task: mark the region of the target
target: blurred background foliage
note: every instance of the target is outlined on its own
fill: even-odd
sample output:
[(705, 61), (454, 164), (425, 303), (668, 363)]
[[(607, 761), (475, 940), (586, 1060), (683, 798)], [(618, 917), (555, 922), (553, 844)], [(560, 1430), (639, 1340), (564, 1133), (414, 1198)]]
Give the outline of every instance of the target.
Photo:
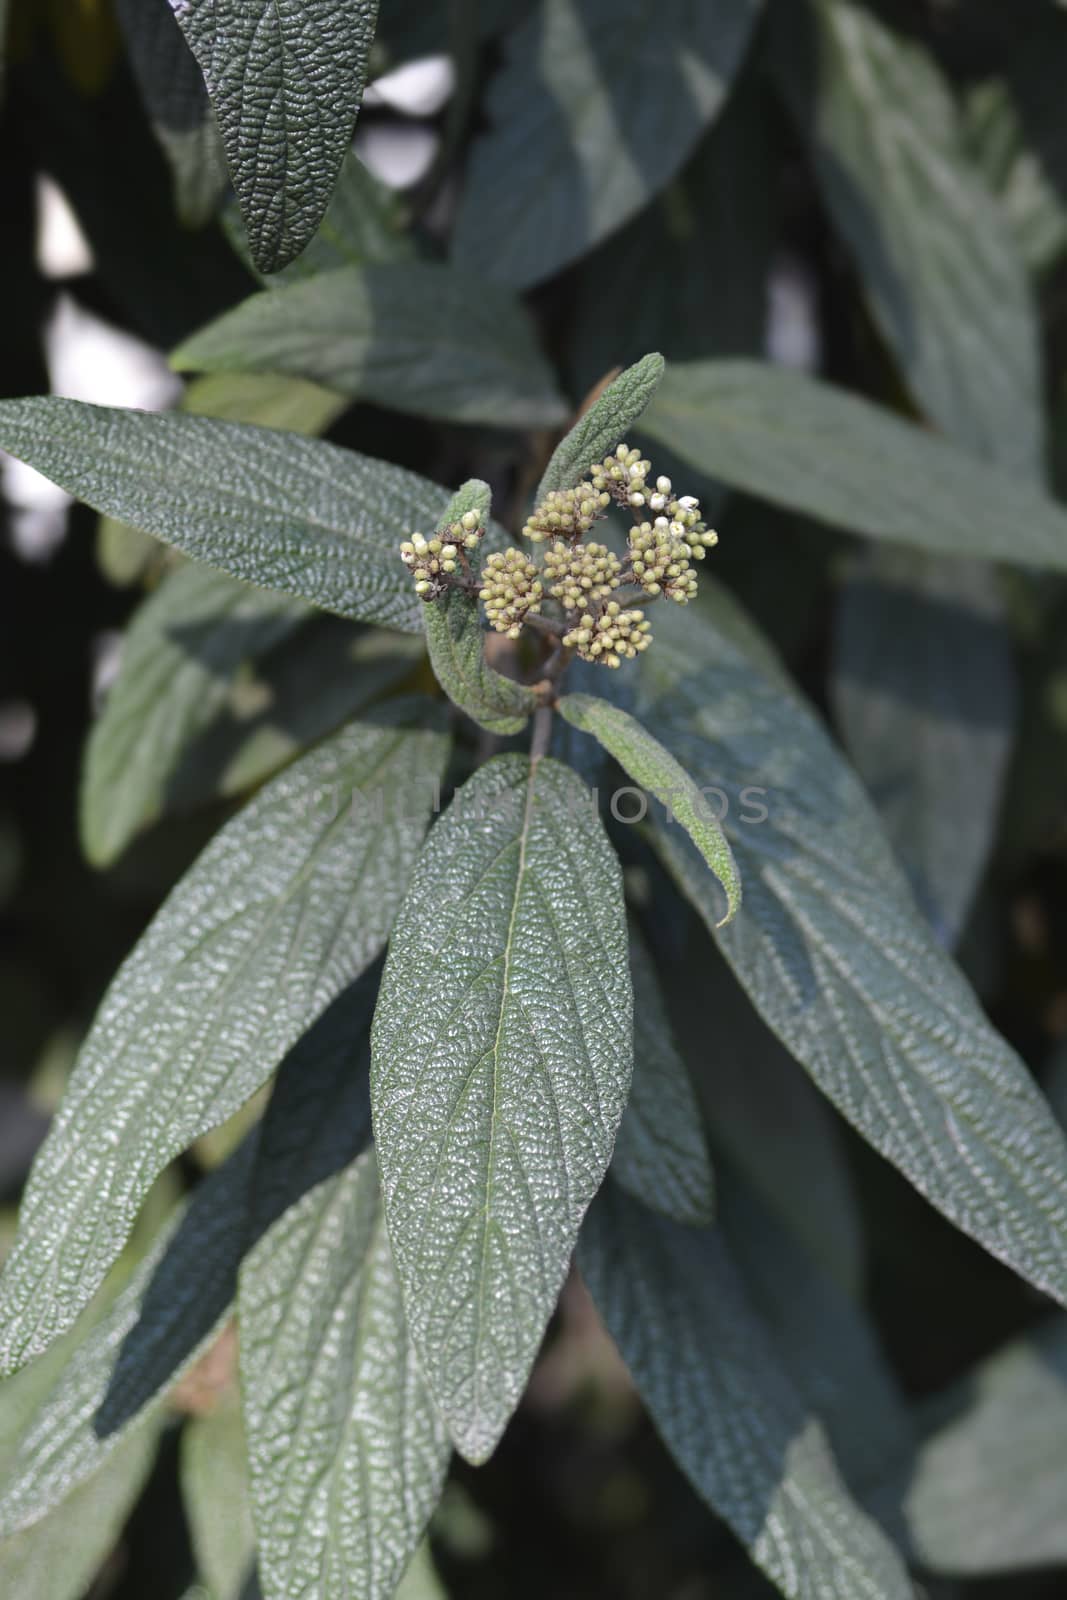
[[(1044, 0), (881, 0), (868, 6), (900, 42), (901, 167), (868, 173), (865, 122), (794, 0), (766, 5), (724, 115), (699, 134), (679, 172), (656, 174), (603, 238), (566, 213), (562, 244), (535, 205), (546, 149), (537, 143), (521, 181), (462, 185), (483, 160), (487, 97), (523, 94), (523, 0), (433, 6), (382, 0), (371, 95), (358, 123), (352, 213), (307, 254), (323, 270), (338, 237), (357, 240), (365, 262), (441, 256), (454, 228), (459, 256), (525, 288), (545, 352), (573, 406), (609, 370), (655, 348), (676, 359), (760, 355), (863, 393), (1067, 494), (1067, 10)], [(777, 644), (858, 765), (938, 935), (957, 955), (992, 1016), (1067, 1114), (1067, 582), (896, 553), (707, 481), (722, 537), (716, 569)], [(291, 377), (229, 373), (180, 381), (165, 356), (254, 291), (206, 106), (174, 66), (172, 101), (145, 111), (143, 61), (124, 0), (10, 0), (0, 125), (0, 235), (6, 283), (0, 395), (58, 392), (110, 403), (186, 408), (313, 431), (453, 484), (476, 474), (493, 482), (500, 507), (522, 508), (554, 435), (428, 420)], [(874, 1501), (890, 1509), (908, 1482), (925, 1591), (936, 1600), (1067, 1595), (1067, 1340), (1040, 1297), (951, 1227), (847, 1128), (758, 1022), (691, 913), (677, 914), (663, 970), (674, 1029), (693, 1070), (721, 1173), (737, 1166), (771, 1219), (786, 1219), (825, 1270), (828, 1292), (866, 1310), (924, 1447), (902, 1481), (885, 1438), (869, 1464)], [(238, 660), (193, 652), (197, 697), (210, 697), (196, 757), (154, 790), (130, 790), (133, 813), (78, 818), (86, 738), (113, 677), (121, 631), (172, 560), (134, 531), (103, 522), (8, 462), (0, 553), (0, 1007), (4, 1048), (0, 1098), (0, 1246), (9, 1239), (20, 1185), (103, 987), (172, 884), (247, 788), (357, 707), (359, 684), (307, 722), (306, 653), (288, 654), (284, 630), (251, 628)], [(424, 1569), (409, 1575), (410, 1595), (563, 1600), (744, 1600), (773, 1592), (667, 1458), (577, 1278), (568, 1287), (526, 1401), (488, 1468), (455, 1464)], [(233, 1543), (248, 1514), (226, 1342), (182, 1386), (113, 1504), (70, 1507), (69, 1541), (86, 1537), (86, 1569), (46, 1577), (9, 1549), (9, 1593), (23, 1600), (92, 1593), (96, 1600), (232, 1592)], [(939, 139), (974, 177), (970, 204), (994, 208), (1024, 274), (1033, 327), (1013, 325), (1008, 293), (997, 326), (968, 323), (967, 211), (908, 212)], [(356, 628), (308, 619), (323, 677), (355, 659), (378, 686), (413, 662), (370, 659)], [(204, 1140), (167, 1177), (130, 1251), (136, 1255), (175, 1196), (234, 1145), (231, 1126)], [(656, 869), (638, 849), (627, 870), (636, 899), (663, 896)], [(915, 301), (951, 331), (943, 351), (907, 322)], [(1006, 409), (1002, 391), (1032, 382), (1033, 408)], [(988, 357), (956, 366), (951, 329)], [(856, 201), (866, 185), (885, 200), (877, 218)], [(708, 1014), (716, 1015), (715, 1060), (707, 1060)], [(514, 228), (531, 236), (508, 268)]]

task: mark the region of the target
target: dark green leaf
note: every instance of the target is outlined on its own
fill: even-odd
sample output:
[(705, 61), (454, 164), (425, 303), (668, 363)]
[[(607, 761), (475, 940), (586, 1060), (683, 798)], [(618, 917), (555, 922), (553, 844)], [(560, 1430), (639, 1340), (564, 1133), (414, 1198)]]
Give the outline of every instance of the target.
[(662, 442), (694, 467), (738, 488), (848, 530), (929, 551), (1067, 570), (1067, 513), (1033, 487), (859, 397), (794, 372), (756, 363), (725, 361), (673, 366), (639, 430)]
[(287, 1051), (348, 982), (369, 966), (384, 945), (434, 799), (448, 746), (432, 703), (399, 701), (380, 711), (377, 723), (354, 724), (275, 778), (209, 845), (166, 903), (116, 977), (85, 1042), (58, 1116), (35, 1164), (23, 1203), (18, 1240), (5, 1267), (0, 1349), (6, 1371), (22, 1365), (74, 1321), (117, 1255), (154, 1177), (198, 1135), (226, 1120), (260, 1087)]
[(255, 1538), (251, 1512), (245, 1432), (238, 1395), (231, 1391), (215, 1402), (214, 1409), (187, 1422), (182, 1435), (181, 1472), (182, 1499), (199, 1571), (207, 1583), (212, 1600), (242, 1600), (244, 1587), (255, 1561)]
[(157, 415), (92, 406), (64, 399), (40, 398), (0, 403), (0, 445), (97, 509), (155, 535), (193, 557), (247, 582), (284, 592), (345, 616), (417, 632), (422, 629), (421, 607), (398, 553), (398, 544), (411, 533), (436, 524), (450, 502), (448, 492), (403, 469), (314, 440), (259, 427), (189, 415)]
[(810, 0), (810, 5), (785, 8), (778, 72), (795, 116), (812, 141), (816, 172), (833, 221), (856, 257), (871, 310), (920, 406), (945, 432), (982, 455), (1028, 472), (1039, 470), (1043, 448), (1037, 323), (1026, 274), (1003, 215), (964, 155), (953, 93), (924, 49), (898, 37), (866, 9), (847, 0)]
[(400, 411), (447, 421), (516, 426), (549, 426), (564, 419), (566, 410), (525, 310), (509, 292), (435, 263), (396, 260), (387, 264), (343, 268), (257, 294), (193, 336), (174, 353), (171, 363), (180, 370), (277, 372), (312, 380), (344, 394)]
[(573, 359), (579, 393), (617, 365), (637, 360), (643, 351), (660, 350), (669, 361), (728, 355), (758, 355), (763, 349), (775, 222), (776, 158), (762, 84), (747, 80), (737, 86), (721, 116), (680, 176), (624, 230), (604, 243), (581, 264), (574, 315)]
[(377, 0), (172, 0), (174, 13), (203, 74), (215, 108), (233, 181), (243, 212), (256, 265), (266, 272), (283, 266), (309, 244), (326, 210), (351, 136), (360, 101), (376, 21)]
[(845, 585), (839, 601), (832, 686), (835, 708), (845, 744), (882, 818), (886, 832), (940, 941), (951, 948), (960, 934), (994, 836), (1016, 717), (1015, 677), (1010, 636), (1004, 620), (996, 580), (987, 567), (976, 563), (942, 562), (880, 548)]
[(714, 1213), (714, 1177), (702, 1130), (700, 1111), (684, 1064), (675, 1045), (651, 956), (634, 924), (630, 929), (630, 966), (634, 997), (634, 1072), (630, 1099), (618, 1131), (611, 1166), (612, 1175), (621, 1186), (652, 1209), (681, 1222), (700, 1226), (711, 1221)]
[(394, 929), (372, 1035), (375, 1130), (389, 1224), (412, 1332), (430, 1388), (461, 1452), (474, 1461), (489, 1456), (520, 1396), (567, 1269), (579, 1223), (604, 1174), (629, 1089), (632, 1063), (631, 994), (620, 868), (585, 788), (573, 773), (552, 760), (509, 755), (495, 758), (477, 771), (430, 834)]
[(199, 227), (212, 217), (227, 183), (227, 170), (218, 128), (209, 100), (202, 74), (176, 22), (176, 8), (164, 0), (117, 0), (117, 9), (129, 55), (147, 113), (172, 171), (177, 215), (189, 227)]
[[(532, 690), (495, 672), (485, 658), (486, 637), (475, 598), (453, 589), (437, 601), (424, 605), (424, 619), (431, 664), (439, 681), (454, 703), (484, 728), (502, 737), (519, 733), (539, 702)], [(439, 534), (471, 512), (479, 516), (483, 526), (488, 522), (492, 494), (487, 484), (472, 479), (458, 491), (437, 529)]]
[(376, 1158), (370, 1150), (291, 1207), (252, 1251), (241, 1271), (239, 1307), (242, 1375), (262, 1579), (272, 1600), (295, 1600), (311, 1591), (325, 1600), (343, 1600), (355, 1590), (367, 1600), (391, 1600), (440, 1494), (451, 1453), (446, 1429), (432, 1405), (406, 1332), (400, 1289), (382, 1214)]
[(634, 215), (681, 167), (705, 127), (719, 111), (744, 54), (759, 7), (759, 0), (735, 0), (730, 6), (709, 5), (701, 0), (661, 0), (653, 19), (644, 0), (546, 0), (507, 38), (505, 64), (492, 81), (486, 106), (491, 128), (475, 142), (456, 226), (456, 257), (500, 281), (524, 288), (551, 276)]
[(665, 805), (667, 826), (678, 825), (687, 832), (726, 895), (726, 907), (716, 926), (722, 926), (734, 917), (741, 906), (741, 884), (734, 859), (714, 809), (682, 766), (634, 717), (606, 700), (579, 694), (564, 696), (559, 704), (560, 713), (571, 723), (596, 737), (633, 780)]
[(1000, 1350), (918, 1412), (925, 1434), (913, 1462), (894, 1472), (870, 1498), (871, 1511), (886, 1520), (904, 1518), (913, 1557), (930, 1571), (983, 1577), (1041, 1567), (1061, 1567), (1067, 1560), (1067, 1533), (1062, 1512), (1067, 1489), (1067, 1457), (1062, 1444), (1067, 1433), (1067, 1323), (1058, 1316)]
[(81, 828), (84, 850), (94, 866), (109, 865), (137, 832), (161, 814), (169, 781), (187, 744), (221, 715), (231, 695), (234, 678), (243, 662), (256, 659), (298, 628), (311, 612), (303, 602), (229, 579), (204, 566), (190, 565), (172, 574), (139, 608), (124, 642), (119, 673), (89, 739), (81, 796)]
[[(1067, 1298), (1067, 1144), (1025, 1067), (985, 1020), (967, 984), (923, 923), (863, 790), (802, 701), (722, 630), (691, 609), (676, 622), (668, 610), (658, 618), (656, 646), (645, 659), (645, 693), (659, 736), (695, 778), (717, 788), (729, 806), (726, 825), (746, 889), (744, 913), (717, 936), (725, 954), (764, 1019), (858, 1130), (952, 1221), (1016, 1271), (1056, 1297)], [(662, 855), (710, 927), (719, 914), (699, 858), (681, 832), (653, 821)]]
[(238, 206), (226, 206), (222, 220), (231, 244), (248, 267), (267, 287), (275, 287), (343, 267), (410, 259), (414, 254), (414, 242), (407, 228), (407, 212), (402, 198), (370, 173), (351, 150), (345, 157), (329, 207), (317, 232), (304, 252), (278, 273), (257, 275)]
[(642, 415), (652, 399), (664, 375), (665, 365), (663, 357), (657, 353), (650, 353), (624, 371), (611, 383), (578, 421), (556, 448), (538, 488), (536, 498), (539, 503), (550, 491), (572, 487), (583, 478), (592, 464), (600, 461), (624, 439), (627, 432)]
[(719, 1229), (694, 1230), (655, 1215), (609, 1182), (591, 1208), (580, 1239), (578, 1262), (596, 1303), (668, 1448), (699, 1493), (723, 1517), (757, 1563), (786, 1595), (822, 1600), (911, 1600), (913, 1589), (900, 1559), (842, 1485), (819, 1420), (797, 1392), (741, 1282)]

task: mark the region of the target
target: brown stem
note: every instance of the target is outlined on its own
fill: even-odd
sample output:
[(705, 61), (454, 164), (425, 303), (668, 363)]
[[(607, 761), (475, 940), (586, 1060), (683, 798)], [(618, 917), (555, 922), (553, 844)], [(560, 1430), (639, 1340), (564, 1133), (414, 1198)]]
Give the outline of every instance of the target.
[(535, 762), (547, 754), (550, 745), (553, 717), (553, 708), (549, 705), (543, 705), (535, 712), (530, 752), (531, 760)]

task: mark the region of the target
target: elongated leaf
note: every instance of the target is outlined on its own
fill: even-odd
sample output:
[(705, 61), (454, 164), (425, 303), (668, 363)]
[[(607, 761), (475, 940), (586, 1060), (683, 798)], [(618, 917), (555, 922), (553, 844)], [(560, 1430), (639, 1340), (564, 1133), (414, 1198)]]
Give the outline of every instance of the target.
[(481, 726), (502, 737), (520, 732), (538, 703), (536, 695), (528, 688), (498, 674), (485, 661), (486, 633), (482, 626), (476, 599), (454, 589), (425, 608), (424, 618), (431, 662), (438, 679), (452, 700)]
[(175, 16), (203, 73), (216, 112), (232, 177), (246, 223), (254, 259), (263, 271), (275, 270), (300, 252), (313, 236), (328, 205), (358, 112), (377, 13), (377, 0), (172, 0)]
[(113, 982), (80, 1055), (59, 1114), (36, 1162), (23, 1205), (18, 1239), (4, 1270), (0, 1353), (9, 1372), (41, 1350), (82, 1310), (120, 1249), (153, 1178), (197, 1136), (227, 1119), (265, 1081), (284, 1054), (346, 984), (368, 967), (385, 943), (432, 805), (447, 746), (431, 703), (395, 701), (374, 723), (354, 724), (283, 773), (214, 839), (166, 903)]
[(257, 273), (238, 206), (226, 206), (221, 219), (231, 244), (250, 271), (271, 288), (347, 266), (411, 259), (416, 251), (412, 235), (405, 230), (408, 222), (407, 209), (402, 198), (378, 179), (363, 164), (352, 150), (346, 154), (329, 207), (317, 232), (305, 250), (278, 273)]
[(630, 967), (634, 997), (634, 1070), (631, 1096), (618, 1131), (610, 1169), (616, 1182), (650, 1208), (685, 1224), (702, 1225), (711, 1221), (714, 1210), (714, 1180), (707, 1148), (702, 1131), (700, 1110), (684, 1064), (675, 1045), (650, 953), (633, 923), (630, 928)]
[(568, 1266), (578, 1226), (606, 1168), (630, 1085), (632, 1005), (620, 868), (584, 787), (573, 773), (552, 760), (507, 755), (491, 760), (462, 788), (427, 842), (393, 933), (372, 1034), (372, 1080), (375, 1126), (387, 1215), (411, 1329), (432, 1393), (463, 1455), (482, 1461), (491, 1453), (521, 1393)]
[(704, 129), (719, 110), (744, 53), (759, 9), (758, 0), (738, 0), (729, 6), (710, 6), (698, 0), (662, 0), (652, 27), (640, 0), (546, 0), (506, 39), (506, 62), (492, 82), (486, 107), (491, 127), (474, 145), (456, 227), (456, 258), (503, 282), (524, 288), (551, 276), (634, 215), (680, 168)]
[(571, 723), (596, 737), (633, 780), (665, 805), (667, 824), (685, 829), (726, 894), (726, 909), (716, 925), (721, 926), (735, 917), (741, 904), (741, 883), (734, 859), (715, 812), (688, 773), (660, 743), (637, 720), (611, 702), (586, 695), (566, 695), (559, 703), (560, 713)]
[[(1044, 100), (1051, 113), (1058, 71), (1057, 54), (1049, 51), (1047, 39), (1036, 38), (1031, 63), (1011, 62), (1015, 93), (1002, 77), (989, 78), (972, 86), (963, 99), (963, 132), (968, 156), (981, 171), (985, 182), (995, 196), (1015, 239), (1016, 247), (1032, 273), (1043, 272), (1056, 262), (1067, 246), (1067, 208), (1032, 146), (1051, 133), (1053, 149), (1063, 137), (1058, 118), (1049, 117), (1046, 129), (1024, 128), (1017, 101), (1032, 99), (1040, 106)], [(1039, 29), (1036, 14), (1025, 39)]]
[(1067, 1324), (1058, 1316), (1000, 1350), (955, 1385), (919, 1409), (926, 1434), (913, 1462), (892, 1474), (869, 1498), (872, 1512), (886, 1519), (904, 1517), (914, 1558), (931, 1571), (984, 1577), (1067, 1562), (1067, 1534), (1062, 1513), (1067, 1487)]
[(279, 372), (315, 381), (346, 395), (404, 412), (449, 421), (518, 426), (547, 426), (562, 420), (567, 412), (525, 311), (509, 292), (443, 265), (416, 261), (398, 262), (343, 268), (255, 295), (186, 341), (171, 358), (178, 370)]
[(551, 491), (571, 487), (583, 478), (592, 464), (601, 460), (621, 442), (649, 405), (664, 375), (665, 363), (661, 355), (653, 351), (622, 372), (604, 391), (557, 446), (538, 488), (536, 499), (540, 501)]
[(794, 372), (749, 362), (727, 361), (673, 365), (640, 429), (701, 470), (732, 486), (866, 536), (949, 555), (988, 558), (1062, 570), (1067, 568), (1067, 514), (1037, 489), (863, 400)]
[[(921, 407), (944, 431), (981, 454), (1025, 471), (1039, 469), (1042, 449), (1041, 391), (1036, 317), (1026, 274), (1001, 211), (963, 154), (963, 139), (950, 89), (928, 53), (884, 27), (867, 9), (846, 0), (809, 0), (809, 5), (784, 8), (779, 74), (795, 116), (812, 141), (816, 173), (833, 221), (856, 257), (871, 310)], [(814, 29), (814, 61), (805, 49), (807, 28)], [(804, 81), (806, 61), (814, 81)]]
[(199, 1570), (211, 1591), (211, 1600), (242, 1600), (244, 1587), (255, 1561), (255, 1539), (250, 1502), (246, 1442), (240, 1404), (236, 1393), (227, 1393), (212, 1411), (187, 1421), (182, 1435), (181, 1474), (182, 1498)]
[(395, 1600), (448, 1600), (448, 1595), (437, 1575), (428, 1541), (424, 1541), (415, 1554), (396, 1592)]
[(239, 1305), (242, 1371), (262, 1581), (269, 1600), (295, 1600), (311, 1591), (327, 1600), (357, 1592), (368, 1600), (391, 1600), (442, 1489), (450, 1455), (448, 1434), (429, 1397), (406, 1332), (401, 1293), (382, 1214), (376, 1158), (371, 1150), (310, 1192), (269, 1231), (242, 1267)]
[(660, 350), (668, 361), (730, 355), (756, 356), (763, 351), (776, 214), (776, 150), (763, 81), (750, 74), (733, 91), (725, 109), (680, 175), (625, 229), (599, 246), (582, 264), (576, 290), (572, 352), (579, 394), (617, 364), (636, 360), (644, 350)]
[[(865, 794), (804, 703), (723, 630), (695, 615), (676, 623), (664, 613), (646, 671), (648, 709), (661, 738), (697, 781), (716, 785), (728, 798), (727, 830), (747, 889), (743, 914), (718, 936), (721, 947), (763, 1018), (853, 1125), (941, 1211), (1003, 1262), (1056, 1297), (1067, 1299), (1067, 1144), (1025, 1067), (985, 1020), (968, 985), (922, 921)], [(653, 821), (661, 851), (682, 889), (711, 927), (719, 912), (698, 858), (681, 833)], [(745, 803), (756, 789), (766, 819), (745, 822)]]
[(397, 552), (398, 544), (413, 531), (435, 525), (449, 503), (449, 493), (407, 471), (330, 445), (262, 428), (189, 415), (157, 415), (92, 406), (55, 397), (0, 403), (0, 445), (96, 509), (144, 529), (193, 557), (246, 582), (282, 591), (348, 617), (421, 632), (421, 608)]
[(137, 832), (162, 812), (167, 784), (188, 742), (222, 714), (240, 664), (262, 655), (296, 629), (311, 614), (309, 606), (290, 597), (230, 580), (209, 568), (191, 565), (171, 575), (138, 611), (123, 645), (120, 671), (89, 740), (81, 798), (81, 826), (84, 849), (95, 866), (112, 862)]
[(993, 841), (1016, 717), (1016, 688), (1011, 644), (995, 579), (987, 567), (976, 563), (939, 562), (885, 549), (876, 551), (844, 587), (838, 606), (832, 686), (835, 708), (845, 744), (876, 806), (921, 906), (941, 942), (951, 947), (960, 933)]
[(144, 1425), (125, 1439), (108, 1463), (70, 1493), (56, 1512), (21, 1532), (0, 1542), (0, 1585), (3, 1593), (21, 1600), (82, 1600), (98, 1571), (111, 1552), (150, 1472), (158, 1444), (158, 1428)]
[(227, 184), (227, 172), (218, 128), (208, 97), (203, 76), (176, 22), (176, 10), (165, 0), (117, 0), (117, 10), (134, 73), (153, 129), (172, 170), (177, 215), (186, 226), (199, 227), (210, 219)]
[(169, 1385), (184, 1372), (216, 1334), (236, 1294), (238, 1269), (245, 1250), (310, 1189), (345, 1167), (366, 1144), (370, 1130), (365, 1039), (376, 987), (373, 974), (348, 987), (288, 1054), (261, 1125), (202, 1184), (161, 1233), (114, 1304), (88, 1329), (79, 1321), (71, 1353), (63, 1340), (5, 1385), (4, 1421), (10, 1408), (10, 1391), (17, 1386), (19, 1405), (14, 1433), (18, 1443), (0, 1479), (0, 1538), (36, 1522), (106, 1462), (129, 1432), (160, 1406)]
[(873, 1523), (847, 1496), (816, 1414), (803, 1402), (778, 1358), (771, 1337), (749, 1301), (719, 1230), (697, 1231), (658, 1217), (610, 1183), (592, 1206), (579, 1242), (579, 1265), (599, 1309), (668, 1448), (699, 1493), (725, 1519), (756, 1562), (784, 1594), (811, 1600), (854, 1600), (858, 1596), (911, 1600), (913, 1590), (901, 1561)]

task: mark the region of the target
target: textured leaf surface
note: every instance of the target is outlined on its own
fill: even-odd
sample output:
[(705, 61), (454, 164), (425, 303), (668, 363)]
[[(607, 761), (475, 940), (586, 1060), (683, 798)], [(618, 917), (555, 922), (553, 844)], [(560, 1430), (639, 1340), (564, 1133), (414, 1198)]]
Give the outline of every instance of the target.
[(502, 737), (519, 733), (538, 703), (532, 690), (494, 671), (485, 660), (486, 631), (482, 628), (477, 599), (455, 589), (424, 608), (424, 619), (431, 662), (436, 676), (451, 699), (479, 725)]
[(209, 1587), (212, 1600), (240, 1600), (255, 1559), (255, 1539), (250, 1502), (245, 1433), (238, 1396), (232, 1391), (216, 1402), (214, 1410), (186, 1421), (181, 1440), (181, 1479), (182, 1499), (199, 1572)]
[[(718, 935), (721, 947), (763, 1018), (857, 1129), (954, 1223), (1029, 1280), (1059, 1298), (1067, 1298), (1067, 1145), (1026, 1068), (984, 1018), (968, 985), (921, 919), (862, 788), (801, 699), (714, 624), (695, 613), (676, 621), (665, 613), (658, 618), (656, 648), (646, 664), (647, 708), (659, 735), (695, 779), (719, 787), (730, 801), (727, 828), (747, 890), (743, 913)], [(654, 820), (659, 848), (678, 882), (710, 927), (719, 911), (685, 835)], [(743, 822), (744, 790), (757, 785), (768, 813), (765, 821)]]
[(550, 491), (571, 487), (580, 481), (593, 463), (601, 460), (625, 439), (626, 433), (640, 418), (652, 399), (664, 375), (665, 363), (662, 355), (652, 352), (618, 375), (578, 421), (556, 448), (539, 486), (536, 498), (539, 503)]
[(881, 548), (844, 585), (837, 609), (832, 687), (834, 705), (844, 742), (875, 804), (920, 905), (941, 942), (951, 947), (960, 933), (993, 841), (1016, 720), (1017, 702), (1012, 646), (995, 577), (983, 564), (929, 560)]
[(630, 1085), (632, 1004), (619, 865), (581, 780), (557, 762), (510, 755), (492, 759), (464, 786), (430, 835), (394, 929), (372, 1035), (374, 1118), (388, 1220), (411, 1328), (431, 1390), (462, 1453), (483, 1461), (494, 1447), (521, 1393), (565, 1275), (580, 1221), (605, 1172)]
[(193, 1140), (239, 1109), (326, 1006), (382, 949), (408, 877), (448, 747), (429, 701), (396, 702), (373, 723), (354, 724), (283, 773), (214, 839), (172, 894), (114, 980), (87, 1038), (52, 1130), (36, 1161), (23, 1205), (19, 1237), (3, 1273), (2, 1356), (8, 1371), (30, 1358), (73, 1322), (120, 1249), (153, 1178)]
[(701, 1114), (687, 1071), (675, 1044), (650, 953), (633, 924), (630, 928), (630, 963), (634, 1000), (634, 1069), (631, 1095), (619, 1129), (611, 1164), (611, 1175), (621, 1186), (652, 1209), (686, 1224), (701, 1225), (711, 1221), (714, 1210), (714, 1178), (701, 1124)]
[(606, 700), (580, 694), (564, 696), (559, 705), (560, 713), (569, 721), (596, 737), (635, 782), (666, 806), (666, 825), (684, 828), (726, 894), (726, 908), (717, 925), (721, 926), (735, 916), (741, 904), (741, 883), (731, 850), (712, 806), (682, 766), (634, 717)]
[(84, 849), (95, 866), (108, 865), (137, 832), (163, 812), (167, 784), (188, 742), (223, 714), (240, 664), (262, 655), (301, 625), (311, 608), (291, 597), (238, 582), (197, 564), (174, 572), (139, 608), (123, 644), (120, 670), (89, 739), (81, 797), (81, 827)]
[(81, 1600), (113, 1548), (149, 1474), (156, 1453), (158, 1434), (154, 1427), (143, 1426), (126, 1438), (105, 1466), (74, 1490), (53, 1515), (0, 1542), (0, 1584), (4, 1593), (19, 1600)]
[(871, 1497), (871, 1510), (886, 1519), (904, 1517), (915, 1558), (932, 1571), (984, 1577), (1038, 1567), (1062, 1565), (1067, 1559), (1067, 1531), (1062, 1513), (1067, 1489), (1067, 1324), (1058, 1316), (996, 1353), (950, 1389), (919, 1409), (925, 1435), (913, 1462)]
[(346, 395), (403, 412), (449, 421), (515, 426), (548, 426), (565, 418), (566, 407), (538, 345), (529, 316), (510, 292), (444, 265), (413, 260), (344, 268), (254, 295), (194, 335), (172, 355), (172, 364), (180, 370), (279, 372), (315, 381)]
[(544, 0), (506, 39), (504, 65), (492, 81), (486, 108), (491, 127), (475, 143), (457, 221), (455, 250), (459, 259), (501, 281), (523, 288), (549, 277), (630, 218), (674, 175), (722, 104), (746, 48), (759, 7), (758, 0), (737, 0), (729, 6), (709, 5), (700, 0), (661, 0), (653, 16), (644, 0)]
[(264, 271), (276, 269), (298, 254), (313, 236), (326, 209), (351, 136), (360, 101), (377, 14), (377, 0), (171, 0), (175, 16), (202, 70), (217, 116), (233, 181), (240, 202), (256, 264)]
[(910, 1600), (913, 1591), (902, 1563), (868, 1516), (851, 1501), (840, 1478), (819, 1420), (797, 1393), (739, 1279), (720, 1230), (692, 1230), (655, 1215), (610, 1183), (592, 1206), (580, 1239), (578, 1263), (597, 1305), (669, 1450), (699, 1493), (724, 1518), (755, 1561), (785, 1595), (801, 1600)]
[[(952, 92), (925, 50), (898, 37), (866, 9), (847, 0), (812, 0), (810, 7), (785, 8), (786, 27), (778, 70), (795, 115), (812, 139), (816, 173), (833, 221), (854, 255), (874, 318), (900, 364), (914, 396), (929, 417), (958, 441), (1020, 470), (1031, 471), (1040, 463), (1042, 444), (1041, 396), (1036, 318), (1026, 274), (1003, 214), (966, 158)], [(804, 33), (809, 18), (815, 30), (815, 60), (808, 62)], [(805, 63), (815, 81), (804, 82)]]
[(1038, 490), (856, 396), (797, 373), (756, 363), (727, 361), (673, 365), (640, 429), (701, 471), (760, 497), (861, 534), (947, 555), (988, 558), (1062, 570), (1067, 568), (1067, 513)]
[(80, 1321), (73, 1337), (53, 1346), (41, 1360), (6, 1383), (3, 1419), (6, 1423), (13, 1388), (21, 1400), (15, 1431), (19, 1443), (0, 1479), (0, 1538), (40, 1519), (104, 1463), (129, 1432), (198, 1355), (219, 1327), (236, 1293), (238, 1270), (244, 1251), (305, 1192), (351, 1162), (370, 1137), (366, 1036), (377, 983), (374, 972), (346, 989), (286, 1056), (261, 1125), (195, 1191), (191, 1200), (162, 1231), (116, 1301), (87, 1331)]
[(151, 414), (92, 406), (64, 399), (42, 398), (0, 404), (0, 445), (96, 509), (143, 529), (193, 557), (244, 581), (297, 596), (340, 615), (420, 632), (421, 609), (396, 548), (410, 533), (435, 524), (449, 504), (448, 492), (407, 471), (321, 442), (248, 425), (183, 414)]
[(116, 7), (132, 66), (146, 110), (172, 171), (176, 209), (180, 220), (187, 226), (199, 227), (211, 218), (228, 180), (219, 132), (202, 74), (176, 22), (175, 9), (165, 0), (118, 0)]
[(262, 1581), (269, 1600), (293, 1600), (312, 1592), (326, 1600), (357, 1592), (368, 1600), (391, 1600), (441, 1491), (451, 1452), (446, 1430), (431, 1401), (407, 1336), (400, 1288), (386, 1232), (375, 1155), (370, 1151), (306, 1195), (268, 1232), (242, 1267), (239, 1305), (242, 1370)]

